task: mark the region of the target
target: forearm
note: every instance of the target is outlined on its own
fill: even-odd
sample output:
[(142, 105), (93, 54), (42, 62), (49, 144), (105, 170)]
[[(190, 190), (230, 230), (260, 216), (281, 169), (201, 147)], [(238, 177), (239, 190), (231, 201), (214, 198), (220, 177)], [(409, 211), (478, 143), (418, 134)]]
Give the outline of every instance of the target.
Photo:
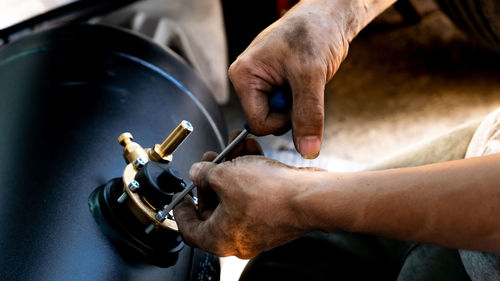
[(345, 174), (319, 173), (315, 179), (311, 179), (310, 187), (292, 200), (302, 216), (304, 222), (308, 222), (311, 229), (319, 229), (327, 231), (333, 231), (339, 228), (348, 231), (374, 234), (396, 239), (438, 244), (448, 247), (500, 252), (500, 154), (482, 157), (416, 167), (370, 172), (365, 172)]

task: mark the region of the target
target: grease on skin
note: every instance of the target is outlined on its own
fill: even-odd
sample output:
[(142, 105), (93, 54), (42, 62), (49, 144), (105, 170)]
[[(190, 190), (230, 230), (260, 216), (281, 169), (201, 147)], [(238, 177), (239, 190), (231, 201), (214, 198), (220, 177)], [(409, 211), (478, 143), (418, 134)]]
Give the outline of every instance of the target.
[(308, 23), (305, 19), (301, 18), (290, 20), (292, 21), (288, 24), (292, 27), (285, 32), (284, 37), (288, 46), (292, 50), (296, 53), (301, 55), (301, 60), (306, 59), (310, 57), (314, 57), (314, 49), (311, 43), (311, 35), (308, 27)]

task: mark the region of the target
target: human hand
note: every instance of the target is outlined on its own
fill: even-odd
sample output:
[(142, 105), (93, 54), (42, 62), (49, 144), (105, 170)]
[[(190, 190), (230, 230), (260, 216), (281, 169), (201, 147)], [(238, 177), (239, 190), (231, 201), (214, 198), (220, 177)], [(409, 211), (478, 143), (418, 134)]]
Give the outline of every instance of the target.
[[(238, 95), (252, 132), (257, 135), (264, 135), (272, 133), (278, 134), (291, 126), (296, 149), (304, 158), (314, 158), (319, 154), (323, 133), (324, 111), (324, 91), (325, 85), (332, 77), (347, 54), (348, 44), (348, 37), (345, 30), (344, 17), (334, 17), (325, 12), (325, 5), (308, 1), (300, 1), (294, 8), (287, 12), (285, 16), (260, 33), (244, 52), (239, 56), (229, 69), (229, 76)], [(267, 98), (269, 94), (278, 87), (290, 87), (293, 99), (291, 112), (283, 114), (270, 111)]]
[[(236, 256), (247, 259), (253, 257), (262, 251), (270, 249), (299, 237), (310, 230), (305, 222), (300, 220), (294, 207), (292, 198), (296, 197), (304, 187), (301, 183), (318, 170), (310, 168), (295, 168), (261, 156), (245, 156), (218, 164), (203, 162), (194, 164), (190, 172), (191, 177), (197, 188), (205, 193), (215, 192), (219, 201), (217, 205), (208, 208), (206, 203), (202, 209), (197, 211), (192, 198), (187, 197), (176, 206), (174, 213), (179, 229), (184, 241), (189, 244), (220, 256)], [(205, 196), (199, 199), (199, 204), (208, 198)]]
[[(262, 150), (254, 139), (248, 138), (233, 150), (233, 153), (228, 155), (228, 159), (234, 159), (218, 164), (203, 162), (193, 165), (190, 175), (198, 190), (198, 210), (189, 195), (175, 207), (174, 213), (180, 232), (185, 242), (191, 245), (221, 256), (235, 255), (241, 258), (251, 258), (260, 252), (274, 247), (296, 238), (307, 231), (308, 227), (296, 216), (292, 198), (305, 188), (305, 180), (319, 170), (315, 168), (295, 168), (261, 156), (253, 156), (237, 157), (243, 154), (262, 154)], [(217, 153), (208, 151), (203, 157), (203, 161), (209, 161), (216, 157)], [(235, 137), (238, 132), (233, 132), (230, 139)]]
[[(225, 160), (230, 161), (235, 158), (246, 155), (264, 155), (263, 149), (259, 143), (249, 134), (244, 140), (239, 143), (226, 155)], [(198, 213), (203, 219), (207, 218), (219, 203), (218, 197), (213, 190), (197, 188), (198, 206)], [(210, 162), (218, 156), (218, 153), (212, 151), (208, 151), (202, 156), (201, 161), (206, 161)], [(229, 135), (229, 144), (242, 132), (238, 130), (233, 130)]]

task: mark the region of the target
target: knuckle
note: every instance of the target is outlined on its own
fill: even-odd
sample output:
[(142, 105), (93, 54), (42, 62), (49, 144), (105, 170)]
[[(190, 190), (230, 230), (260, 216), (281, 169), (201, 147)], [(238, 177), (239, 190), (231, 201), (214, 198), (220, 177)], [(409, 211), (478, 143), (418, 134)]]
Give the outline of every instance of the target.
[(207, 175), (206, 179), (211, 186), (217, 186), (219, 183), (220, 179), (224, 177), (225, 173), (225, 171), (224, 167), (228, 165), (223, 164), (228, 162), (224, 162), (224, 163), (219, 164), (212, 169), (210, 171)]
[(233, 81), (233, 80), (236, 74), (237, 76), (238, 67), (238, 63), (239, 63), (236, 59), (236, 61), (232, 63), (229, 67), (228, 71), (228, 75), (230, 80)]
[(231, 64), (228, 70), (228, 75), (230, 79), (230, 80), (234, 82), (236, 80), (241, 76), (250, 74), (253, 67), (251, 67), (252, 64), (250, 59), (245, 56), (240, 56)]
[(251, 129), (251, 132), (256, 135), (259, 136), (263, 135), (268, 134), (269, 129), (264, 125), (262, 124), (261, 120), (256, 120), (255, 118), (257, 117), (250, 117), (249, 119), (248, 117), (248, 122)]
[(210, 161), (214, 159), (217, 155), (217, 153), (213, 151), (208, 151), (204, 153), (201, 159), (203, 161)]

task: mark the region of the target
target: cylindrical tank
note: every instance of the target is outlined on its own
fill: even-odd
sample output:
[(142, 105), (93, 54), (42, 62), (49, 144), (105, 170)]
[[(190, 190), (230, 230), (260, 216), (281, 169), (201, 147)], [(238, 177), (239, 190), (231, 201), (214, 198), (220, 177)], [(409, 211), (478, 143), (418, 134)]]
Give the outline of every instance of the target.
[(176, 264), (165, 269), (143, 262), (132, 262), (123, 258), (109, 238), (103, 233), (89, 211), (88, 199), (93, 190), (114, 178), (121, 177), (125, 164), (117, 137), (124, 132), (131, 132), (137, 141), (147, 148), (159, 143), (183, 120), (189, 120), (195, 130), (173, 155), (173, 163), (183, 180), (189, 181), (188, 172), (192, 163), (198, 161), (206, 150), (220, 151), (226, 141), (226, 131), (223, 118), (210, 92), (188, 65), (172, 52), (139, 36), (117, 28), (100, 25), (79, 24), (64, 26), (26, 36), (0, 48), (0, 225), (0, 280), (215, 280), (219, 277), (217, 259), (210, 254), (185, 246), (180, 253)]

